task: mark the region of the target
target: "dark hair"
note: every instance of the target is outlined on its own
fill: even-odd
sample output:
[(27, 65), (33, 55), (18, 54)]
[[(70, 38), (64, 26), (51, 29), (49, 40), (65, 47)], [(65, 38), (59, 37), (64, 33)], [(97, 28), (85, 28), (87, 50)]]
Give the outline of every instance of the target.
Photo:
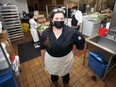
[(72, 9), (76, 9), (77, 11), (78, 7), (79, 6), (73, 6)]
[(47, 33), (47, 37), (44, 44), (48, 47), (50, 48), (51, 47), (50, 42), (50, 37), (49, 39), (51, 31), (53, 27), (53, 23), (52, 20), (55, 14), (60, 13), (62, 13), (64, 16), (65, 18), (65, 13), (63, 9), (61, 10), (58, 8), (57, 8), (53, 10), (52, 11), (49, 17), (50, 24), (49, 25), (49, 29)]
[(29, 15), (30, 18), (33, 18), (34, 16), (34, 12), (30, 12)]

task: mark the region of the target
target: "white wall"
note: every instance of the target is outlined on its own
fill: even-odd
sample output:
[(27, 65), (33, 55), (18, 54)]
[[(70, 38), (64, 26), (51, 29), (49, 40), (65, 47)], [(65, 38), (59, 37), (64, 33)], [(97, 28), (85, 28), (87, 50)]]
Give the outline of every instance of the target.
[(17, 6), (19, 13), (23, 13), (21, 12), (24, 11), (28, 13), (28, 11), (27, 0), (0, 0), (0, 3), (4, 4), (9, 3), (10, 3)]

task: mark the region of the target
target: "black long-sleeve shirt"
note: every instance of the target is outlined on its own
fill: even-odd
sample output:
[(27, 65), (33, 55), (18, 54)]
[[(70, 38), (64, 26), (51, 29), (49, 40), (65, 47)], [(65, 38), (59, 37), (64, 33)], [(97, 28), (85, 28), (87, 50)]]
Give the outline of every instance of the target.
[(40, 40), (40, 48), (42, 49), (46, 49), (46, 50), (51, 56), (56, 57), (61, 57), (66, 55), (73, 49), (73, 45), (76, 45), (76, 47), (78, 50), (82, 50), (84, 47), (85, 40), (81, 34), (75, 29), (72, 28), (65, 25), (63, 28), (62, 33), (58, 39), (56, 38), (52, 30), (51, 31), (49, 36), (50, 40), (50, 48), (46, 47), (44, 43), (47, 37), (47, 34), (49, 30), (49, 28), (47, 28), (47, 29), (43, 31), (42, 36)]

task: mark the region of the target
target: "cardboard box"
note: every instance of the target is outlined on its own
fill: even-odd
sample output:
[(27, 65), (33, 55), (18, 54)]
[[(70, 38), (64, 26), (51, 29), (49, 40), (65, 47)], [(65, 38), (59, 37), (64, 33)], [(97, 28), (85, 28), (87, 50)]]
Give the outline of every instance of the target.
[(45, 21), (44, 23), (47, 27), (50, 23), (49, 21)]
[(42, 15), (38, 15), (38, 18), (46, 17), (43, 15), (45, 14), (40, 14)]
[(13, 48), (10, 40), (9, 37), (7, 30), (3, 30), (1, 34), (0, 35), (0, 44), (1, 42), (6, 44), (6, 49), (9, 54), (11, 55), (15, 52), (13, 52)]
[(0, 42), (8, 40), (6, 41), (10, 42), (9, 35), (7, 31), (8, 30), (3, 30), (1, 34), (0, 35)]
[(46, 21), (46, 18), (44, 17), (40, 17), (42, 18), (38, 18), (38, 22), (42, 23)]

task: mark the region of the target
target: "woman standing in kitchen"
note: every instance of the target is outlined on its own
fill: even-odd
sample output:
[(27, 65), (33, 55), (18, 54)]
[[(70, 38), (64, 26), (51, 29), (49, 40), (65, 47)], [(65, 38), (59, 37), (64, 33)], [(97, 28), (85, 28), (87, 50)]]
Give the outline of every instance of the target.
[(84, 48), (84, 44), (85, 40), (81, 34), (75, 29), (72, 28), (65, 25), (64, 24), (64, 10), (63, 10), (60, 8), (56, 8), (51, 12), (50, 19), (50, 23), (49, 28), (45, 29), (42, 34), (40, 42), (41, 54), (41, 55), (43, 59), (43, 64), (45, 64), (45, 68), (51, 75), (51, 83), (52, 81), (51, 87), (58, 87), (60, 86), (58, 82), (59, 76), (63, 77), (62, 78), (64, 87), (69, 87), (70, 74), (68, 74), (72, 71), (73, 67), (74, 55), (75, 55), (73, 51), (72, 52), (73, 46), (74, 45), (76, 45), (76, 47), (78, 50), (82, 50)]

